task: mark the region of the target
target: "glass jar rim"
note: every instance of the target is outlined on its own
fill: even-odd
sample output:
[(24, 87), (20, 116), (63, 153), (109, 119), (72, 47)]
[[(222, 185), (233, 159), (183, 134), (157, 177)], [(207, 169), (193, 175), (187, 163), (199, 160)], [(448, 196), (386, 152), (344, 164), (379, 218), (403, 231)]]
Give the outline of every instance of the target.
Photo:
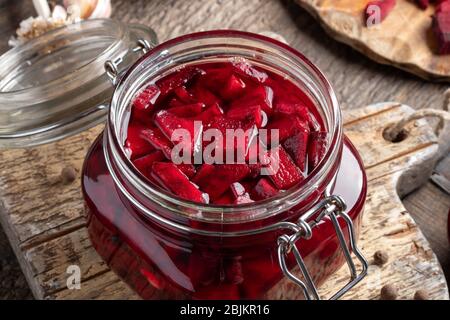
[[(288, 45), (268, 37), (248, 32), (232, 30), (214, 30), (185, 35), (169, 40), (159, 45), (148, 52), (135, 63), (124, 75), (119, 81), (112, 97), (105, 134), (104, 152), (107, 159), (107, 164), (110, 171), (114, 170), (111, 159), (126, 178), (131, 180), (138, 191), (148, 198), (159, 201), (165, 201), (173, 205), (171, 209), (175, 212), (195, 220), (224, 223), (223, 216), (231, 217), (233, 213), (238, 213), (244, 211), (250, 211), (257, 212), (261, 209), (266, 209), (270, 206), (275, 208), (277, 204), (287, 204), (293, 207), (295, 203), (290, 204), (292, 200), (297, 199), (301, 196), (305, 197), (305, 191), (312, 190), (313, 186), (324, 180), (332, 169), (334, 162), (339, 161), (343, 140), (342, 117), (337, 98), (329, 82), (321, 71), (308, 59), (302, 54)], [(234, 39), (241, 38), (270, 46), (295, 59), (314, 73), (330, 101), (333, 114), (332, 132), (330, 132), (329, 147), (323, 159), (313, 171), (302, 181), (293, 187), (274, 197), (264, 200), (246, 204), (226, 205), (202, 204), (179, 198), (161, 188), (150, 185), (142, 175), (136, 169), (127, 155), (121, 142), (117, 118), (119, 110), (127, 107), (123, 100), (121, 91), (134, 73), (142, 71), (143, 64), (157, 57), (162, 58), (170, 54), (170, 49), (178, 44), (216, 38), (222, 40), (227, 38)], [(200, 211), (204, 213), (218, 213), (223, 217), (219, 220), (209, 217), (186, 214), (186, 209)], [(264, 215), (247, 221), (265, 218), (271, 215)], [(226, 222), (234, 223), (239, 220), (230, 219)], [(275, 212), (287, 211), (285, 207)], [(228, 47), (232, 47), (230, 43), (225, 41)]]

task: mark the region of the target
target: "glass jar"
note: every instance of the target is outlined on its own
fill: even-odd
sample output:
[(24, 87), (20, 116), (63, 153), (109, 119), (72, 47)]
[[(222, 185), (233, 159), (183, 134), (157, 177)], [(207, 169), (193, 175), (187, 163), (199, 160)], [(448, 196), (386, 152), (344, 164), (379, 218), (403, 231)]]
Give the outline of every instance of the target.
[[(94, 247), (111, 268), (144, 299), (285, 299), (320, 298), (316, 288), (347, 261), (350, 271), (350, 281), (331, 298), (338, 298), (363, 278), (367, 270), (367, 262), (356, 247), (356, 237), (358, 233), (366, 195), (366, 177), (360, 157), (348, 139), (344, 137), (340, 108), (332, 88), (321, 72), (301, 54), (287, 45), (266, 37), (248, 33), (228, 30), (197, 33), (184, 36), (166, 42), (152, 49), (120, 77), (115, 77), (120, 65), (109, 64), (110, 74), (116, 86), (111, 102), (106, 129), (91, 147), (84, 164), (82, 187), (86, 202), (87, 226)], [(205, 205), (180, 199), (150, 183), (137, 171), (128, 158), (123, 147), (126, 136), (132, 98), (146, 84), (178, 67), (196, 63), (225, 61), (237, 57), (245, 58), (251, 63), (287, 77), (304, 91), (315, 104), (328, 132), (329, 148), (323, 160), (304, 181), (287, 191), (267, 200), (232, 206)]]
[(123, 64), (129, 66), (139, 58), (144, 50), (157, 43), (156, 35), (150, 28), (140, 25), (128, 25), (118, 21), (109, 19), (99, 19), (95, 20), (87, 20), (55, 29), (12, 49), (0, 56), (0, 148), (25, 147), (51, 142), (85, 130), (105, 120), (112, 89), (104, 68), (105, 62), (113, 58), (124, 59)]

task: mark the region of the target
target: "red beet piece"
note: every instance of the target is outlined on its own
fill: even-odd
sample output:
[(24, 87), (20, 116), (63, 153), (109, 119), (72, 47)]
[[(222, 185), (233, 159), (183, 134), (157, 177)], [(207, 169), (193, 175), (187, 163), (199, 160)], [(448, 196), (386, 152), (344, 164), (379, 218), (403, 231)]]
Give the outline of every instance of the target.
[(212, 284), (219, 278), (220, 266), (221, 261), (218, 255), (213, 253), (206, 250), (196, 249), (198, 250), (193, 250), (192, 254), (190, 255), (187, 273), (195, 289), (197, 290), (202, 287), (208, 287)]
[(259, 85), (254, 89), (248, 90), (244, 96), (240, 98), (233, 101), (230, 105), (230, 109), (239, 108), (245, 108), (249, 106), (255, 105), (259, 105), (263, 111), (270, 115), (272, 113), (273, 101), (273, 91), (270, 87), (266, 86)]
[[(155, 116), (155, 122), (158, 127), (164, 134), (171, 141), (176, 144), (183, 144), (184, 148), (190, 148), (192, 153), (197, 147), (198, 149), (198, 145), (201, 141), (200, 140), (202, 132), (202, 127), (199, 125), (196, 131), (194, 120), (185, 118), (182, 118), (172, 114), (166, 110), (162, 110), (157, 112)], [(182, 129), (186, 130), (186, 136), (174, 136), (172, 140), (172, 136), (177, 129)]]
[(218, 205), (229, 205), (234, 203), (235, 199), (233, 195), (229, 192), (227, 190), (222, 196), (212, 202), (215, 204)]
[(277, 103), (274, 109), (275, 112), (292, 116), (296, 116), (300, 118), (304, 122), (308, 122), (309, 126), (312, 131), (317, 131), (320, 129), (320, 125), (317, 120), (314, 116), (305, 105), (298, 103)]
[(214, 94), (211, 91), (204, 87), (199, 85), (194, 85), (191, 89), (195, 98), (198, 102), (204, 103), (205, 105), (210, 106), (214, 104), (220, 104), (220, 99)]
[(426, 10), (428, 7), (430, 3), (430, 1), (428, 0), (415, 0), (415, 1), (420, 8), (424, 10)]
[(146, 129), (143, 125), (137, 124), (129, 127), (127, 137), (125, 144), (125, 148), (131, 159), (133, 160), (147, 154), (151, 153), (155, 149), (152, 145), (148, 140), (145, 133)]
[[(206, 164), (202, 166), (209, 166), (205, 169), (201, 168), (197, 174), (193, 179), (193, 182), (197, 184), (203, 192), (207, 192), (212, 200), (217, 199), (229, 188), (232, 183), (238, 182), (246, 177), (249, 173), (249, 169), (247, 165), (243, 164), (224, 164), (211, 166)], [(205, 170), (208, 171), (209, 174), (205, 174)]]
[(274, 196), (278, 194), (278, 191), (273, 185), (270, 181), (265, 178), (261, 178), (251, 191), (251, 197), (256, 200), (263, 200)]
[(208, 178), (214, 171), (214, 165), (204, 163), (206, 164), (202, 164), (198, 169), (194, 179), (193, 178), (194, 183), (197, 183), (197, 181), (200, 181)]
[(238, 77), (234, 75), (231, 75), (228, 79), (224, 86), (220, 91), (220, 95), (223, 99), (230, 100), (242, 95), (246, 86), (245, 82)]
[(141, 135), (144, 139), (150, 143), (155, 149), (160, 150), (161, 150), (167, 159), (171, 159), (171, 154), (172, 148), (173, 146), (171, 141), (167, 139), (159, 129), (155, 127), (150, 127), (143, 130), (142, 129)]
[(253, 106), (243, 107), (237, 107), (230, 109), (227, 113), (227, 117), (231, 118), (232, 119), (240, 120), (245, 122), (254, 124), (259, 128), (261, 127), (263, 119), (261, 107), (258, 105), (251, 105)]
[(450, 54), (450, 11), (442, 11), (434, 15), (433, 20), (433, 31), (436, 36), (438, 43), (438, 53), (443, 55), (446, 54)]
[(202, 122), (205, 128), (206, 127), (211, 123), (213, 122), (215, 118), (224, 116), (223, 115), (223, 111), (219, 106), (218, 104), (214, 104), (207, 108), (201, 113), (193, 118), (193, 119), (198, 121), (202, 121)]
[[(271, 163), (267, 168), (270, 174), (268, 176), (279, 190), (285, 190), (291, 187), (304, 179), (303, 175), (300, 174), (299, 170), (294, 163), (285, 150), (280, 146), (270, 151)], [(276, 161), (276, 154), (278, 154), (278, 161)]]
[(149, 85), (143, 90), (137, 94), (133, 101), (133, 106), (140, 111), (145, 110), (149, 108), (155, 104), (160, 94), (160, 92), (159, 88), (155, 85)]
[(194, 166), (195, 165), (189, 164), (179, 164), (177, 165), (176, 165), (179, 170), (185, 174), (188, 178), (192, 178), (196, 174), (196, 170)]
[(314, 132), (310, 135), (310, 139), (308, 149), (308, 169), (310, 173), (319, 163), (323, 158), (326, 152), (327, 148), (327, 132)]
[(187, 85), (194, 77), (200, 74), (204, 74), (204, 71), (198, 68), (190, 67), (185, 67), (157, 81), (156, 84), (159, 88), (161, 93), (161, 98), (165, 97), (176, 88)]
[(308, 140), (310, 132), (309, 128), (306, 124), (302, 122), (297, 122), (298, 129), (294, 135), (288, 138), (283, 142), (283, 146), (292, 158), (301, 171), (305, 173), (306, 171), (306, 162), (307, 154)]
[(252, 66), (249, 62), (245, 61), (239, 61), (233, 63), (233, 71), (237, 73), (242, 76), (246, 77), (254, 81), (259, 83), (263, 83), (267, 80), (268, 76), (264, 71), (259, 71), (256, 67)]
[(188, 104), (191, 104), (195, 102), (195, 100), (193, 96), (187, 91), (186, 87), (182, 86), (180, 86), (174, 90), (175, 95), (179, 98), (181, 102)]
[(171, 113), (177, 116), (182, 117), (191, 117), (200, 114), (205, 106), (203, 103), (195, 103), (193, 104), (176, 106), (169, 109), (167, 110)]
[[(375, 23), (380, 23), (385, 20), (385, 19), (394, 8), (396, 4), (396, 0), (377, 0), (375, 1), (370, 1), (367, 6), (365, 12), (365, 20), (368, 27), (370, 23), (370, 22)], [(374, 15), (379, 11), (374, 12), (369, 10), (375, 6), (378, 7), (380, 11), (380, 16), (378, 17), (374, 16), (375, 19), (372, 19), (372, 15)], [(380, 18), (378, 22), (376, 18)]]
[(165, 159), (165, 158), (164, 154), (160, 151), (155, 151), (147, 155), (137, 159), (133, 161), (133, 163), (138, 170), (147, 178), (151, 178), (151, 168), (153, 163), (157, 161), (161, 161)]
[(226, 279), (228, 283), (235, 284), (237, 285), (243, 283), (244, 279), (242, 267), (241, 258), (237, 257), (235, 258), (227, 259), (224, 264), (225, 272)]
[[(274, 117), (272, 121), (267, 125), (267, 129), (278, 129), (279, 135), (279, 141), (282, 142), (298, 133), (306, 130), (309, 127), (297, 117), (295, 117), (284, 115), (279, 115), (276, 117)], [(268, 132), (269, 137), (271, 137), (271, 131)], [(269, 138), (268, 143), (272, 140)]]
[(188, 200), (201, 203), (207, 203), (207, 197), (189, 180), (187, 176), (180, 171), (173, 163), (161, 162), (155, 162), (152, 166), (152, 177), (162, 186), (173, 193), (182, 198)]
[(236, 182), (231, 184), (230, 188), (232, 192), (233, 198), (234, 196), (234, 204), (239, 204), (250, 203), (254, 201), (250, 198), (250, 196), (246, 191), (245, 187), (240, 183)]

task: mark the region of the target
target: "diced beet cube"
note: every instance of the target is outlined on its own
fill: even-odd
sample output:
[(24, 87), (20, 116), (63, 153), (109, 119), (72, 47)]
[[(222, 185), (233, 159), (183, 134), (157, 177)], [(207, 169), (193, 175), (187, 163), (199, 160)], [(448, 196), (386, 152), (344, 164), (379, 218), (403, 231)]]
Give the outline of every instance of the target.
[(305, 124), (301, 122), (298, 123), (299, 127), (297, 131), (296, 131), (294, 135), (286, 139), (283, 143), (283, 148), (287, 151), (301, 171), (305, 173), (307, 168), (306, 169), (306, 164), (308, 141), (310, 132), (309, 127)]
[(237, 107), (230, 109), (227, 113), (227, 117), (234, 119), (239, 120), (250, 123), (255, 124), (258, 128), (262, 126), (262, 123), (263, 119), (261, 107), (258, 105), (251, 105), (253, 106), (243, 107)]
[[(365, 19), (367, 26), (370, 26), (370, 22), (375, 23), (377, 22), (380, 23), (385, 20), (385, 19), (394, 8), (396, 4), (396, 0), (374, 0), (376, 1), (371, 1), (367, 4), (365, 12)], [(379, 21), (375, 19), (371, 19), (372, 15), (373, 15), (377, 14), (369, 10), (374, 6), (375, 6), (379, 8), (380, 12)]]
[(157, 81), (156, 84), (159, 88), (161, 93), (161, 98), (165, 97), (176, 88), (187, 85), (194, 77), (200, 74), (204, 74), (204, 71), (198, 68), (190, 67), (185, 67)]
[(239, 257), (233, 257), (235, 258), (227, 259), (224, 264), (225, 272), (226, 279), (228, 283), (235, 284), (237, 285), (243, 283), (244, 279), (242, 267), (241, 258)]
[(159, 129), (155, 127), (148, 127), (150, 128), (146, 128), (141, 132), (141, 136), (152, 145), (154, 149), (161, 150), (167, 159), (171, 159), (171, 154), (172, 148), (173, 146), (171, 141), (167, 139)]
[[(280, 146), (270, 151), (271, 163), (266, 169), (268, 170), (268, 176), (279, 190), (286, 190), (303, 180), (304, 176), (299, 172), (299, 170), (284, 149)], [(278, 155), (278, 160), (277, 157), (277, 153)]]
[(198, 78), (198, 84), (208, 89), (215, 94), (218, 94), (225, 85), (229, 78), (232, 74), (232, 68), (228, 66), (216, 68), (208, 68), (205, 74)]
[(303, 121), (308, 123), (311, 130), (314, 131), (318, 131), (321, 127), (317, 120), (314, 116), (305, 105), (297, 103), (279, 103), (275, 105), (274, 111), (277, 113), (299, 117)]
[(233, 204), (235, 200), (233, 194), (232, 196), (231, 192), (225, 192), (222, 196), (212, 202), (217, 205), (229, 205)]
[(125, 148), (131, 159), (133, 160), (147, 154), (151, 153), (155, 149), (150, 142), (146, 139), (146, 135), (144, 133), (146, 129), (143, 125), (136, 124), (132, 126), (129, 126), (127, 134), (127, 138), (125, 144)]
[(177, 116), (182, 117), (191, 117), (200, 114), (205, 106), (203, 103), (195, 103), (193, 104), (176, 106), (169, 109), (167, 110), (171, 113)]
[(206, 179), (214, 172), (214, 165), (204, 163), (206, 164), (202, 164), (198, 169), (195, 178), (192, 180), (196, 183), (197, 180), (201, 180)]
[(202, 287), (208, 286), (212, 284), (219, 278), (219, 274), (221, 265), (220, 257), (216, 254), (207, 250), (196, 249), (198, 250), (193, 250), (192, 254), (190, 255), (188, 268), (187, 272), (190, 279), (195, 289), (197, 290)]
[(264, 71), (261, 71), (256, 68), (246, 61), (239, 61), (233, 63), (233, 67), (234, 67), (233, 71), (256, 82), (260, 83), (264, 83), (267, 80), (268, 76)]
[(176, 98), (172, 98), (172, 100), (171, 98), (168, 104), (168, 108), (173, 108), (183, 106), (186, 104), (180, 101), (180, 100)]
[(249, 106), (255, 105), (259, 105), (263, 111), (270, 115), (272, 113), (273, 103), (273, 90), (269, 86), (265, 86), (259, 85), (254, 89), (247, 93), (242, 97), (233, 101), (230, 106), (230, 109), (239, 108), (245, 108)]
[(309, 144), (308, 149), (308, 169), (310, 173), (319, 163), (323, 158), (327, 150), (327, 132), (313, 132), (310, 136)]
[(200, 189), (209, 194), (209, 195), (212, 200), (217, 199), (229, 188), (232, 183), (237, 182), (245, 178), (249, 173), (249, 169), (247, 165), (243, 164), (221, 164), (219, 165), (215, 165), (211, 167), (206, 167), (209, 169), (204, 169), (209, 171), (209, 175), (205, 175), (202, 168), (193, 179), (193, 182), (197, 184), (200, 188)]
[(176, 165), (179, 170), (185, 174), (188, 178), (192, 178), (196, 174), (196, 170), (194, 166), (195, 165), (189, 164), (179, 164), (177, 165)]
[(254, 202), (253, 201), (250, 197), (245, 188), (241, 183), (236, 182), (232, 184), (230, 188), (232, 192), (232, 194), (234, 198), (234, 204), (242, 204)]
[(184, 86), (180, 86), (174, 90), (175, 95), (180, 99), (180, 101), (186, 104), (191, 104), (195, 102), (195, 101), (194, 97), (190, 94)]
[[(197, 129), (195, 126), (194, 120), (179, 117), (170, 113), (171, 112), (166, 110), (162, 110), (157, 112), (155, 116), (155, 122), (158, 127), (164, 134), (171, 141), (176, 144), (182, 144), (183, 148), (190, 149), (192, 154), (199, 147), (200, 141), (202, 133), (202, 128), (201, 124)], [(184, 135), (177, 135), (173, 136), (177, 129), (185, 129)]]
[(262, 200), (273, 197), (273, 196), (277, 195), (279, 191), (275, 188), (271, 182), (265, 178), (261, 178), (251, 191), (251, 195), (253, 199), (258, 200)]
[[(295, 117), (284, 115), (278, 115), (277, 117), (273, 118), (273, 120), (267, 125), (267, 129), (272, 130), (277, 128), (279, 135), (279, 141), (282, 142), (291, 137), (292, 137), (298, 133), (306, 130), (307, 125), (297, 117)], [(271, 141), (271, 131), (268, 132), (268, 143), (272, 142)]]
[(202, 122), (205, 127), (212, 122), (215, 118), (224, 116), (223, 115), (223, 111), (219, 106), (218, 104), (213, 104), (205, 109), (203, 112), (192, 118), (198, 121), (202, 121)]
[(220, 105), (220, 100), (218, 97), (205, 87), (198, 85), (194, 85), (191, 89), (195, 98), (198, 102), (204, 103), (205, 105), (210, 106), (214, 104), (216, 104)]
[(446, 54), (450, 54), (450, 11), (442, 11), (435, 14), (433, 18), (433, 31), (436, 36), (438, 43), (438, 53), (443, 55)]
[(189, 180), (187, 176), (180, 171), (173, 163), (161, 162), (155, 162), (152, 166), (152, 177), (162, 186), (173, 193), (182, 198), (188, 200), (201, 203), (207, 203), (207, 197)]
[(234, 75), (231, 75), (228, 79), (224, 86), (220, 91), (220, 94), (222, 98), (229, 100), (233, 99), (239, 96), (243, 93), (246, 86), (245, 82), (238, 77)]
[(424, 10), (427, 9), (430, 3), (430, 0), (415, 0), (415, 1), (420, 8)]
[(133, 106), (137, 109), (142, 111), (147, 109), (154, 105), (160, 94), (160, 90), (157, 86), (152, 84), (153, 85), (149, 85), (143, 90), (137, 94), (133, 101)]
[(155, 162), (164, 160), (165, 158), (164, 154), (160, 151), (154, 151), (154, 152), (134, 160), (133, 163), (138, 170), (147, 178), (151, 178), (151, 168), (153, 163)]

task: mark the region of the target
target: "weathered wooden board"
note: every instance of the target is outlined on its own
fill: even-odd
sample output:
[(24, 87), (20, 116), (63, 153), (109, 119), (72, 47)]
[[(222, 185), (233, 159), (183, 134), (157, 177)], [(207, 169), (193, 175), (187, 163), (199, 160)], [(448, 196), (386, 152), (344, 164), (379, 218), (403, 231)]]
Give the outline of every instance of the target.
[(431, 17), (435, 9), (432, 5), (425, 11), (420, 9), (412, 0), (397, 0), (396, 6), (386, 19), (379, 25), (367, 28), (364, 19), (364, 12), (369, 0), (295, 0), (299, 4), (317, 18), (326, 31), (334, 38), (351, 46), (379, 63), (390, 64), (426, 79), (446, 81), (450, 81), (450, 55), (435, 55), (437, 43), (431, 31)]
[[(70, 163), (80, 170), (86, 150), (101, 130), (101, 126), (58, 142), (25, 150), (9, 150), (0, 152), (0, 198), (2, 202), (0, 220), (7, 233), (36, 298), (57, 299), (137, 299), (136, 295), (110, 271), (91, 246), (83, 220), (83, 208), (79, 180), (70, 185), (62, 185), (57, 178), (61, 168)], [(376, 250), (382, 249), (388, 252), (391, 261), (384, 267), (371, 266), (368, 277), (345, 297), (351, 299), (378, 299), (380, 287), (387, 283), (394, 283), (399, 286), (401, 299), (410, 299), (417, 289), (427, 289), (433, 299), (448, 299), (447, 285), (440, 266), (428, 243), (400, 201), (398, 193), (404, 194), (420, 184), (433, 164), (437, 146), (436, 138), (425, 120), (419, 120), (407, 128), (409, 133), (404, 141), (393, 143), (383, 139), (383, 131), (385, 127), (413, 110), (409, 107), (394, 103), (385, 103), (347, 112), (345, 116), (345, 131), (360, 151), (366, 166), (369, 179), (369, 192), (359, 244), (363, 252), (369, 259)], [(81, 269), (81, 290), (68, 290), (66, 283), (68, 276), (66, 270), (69, 265), (78, 265)], [(347, 278), (347, 270), (342, 269), (320, 289), (326, 297)], [(422, 174), (417, 174), (419, 168)]]

